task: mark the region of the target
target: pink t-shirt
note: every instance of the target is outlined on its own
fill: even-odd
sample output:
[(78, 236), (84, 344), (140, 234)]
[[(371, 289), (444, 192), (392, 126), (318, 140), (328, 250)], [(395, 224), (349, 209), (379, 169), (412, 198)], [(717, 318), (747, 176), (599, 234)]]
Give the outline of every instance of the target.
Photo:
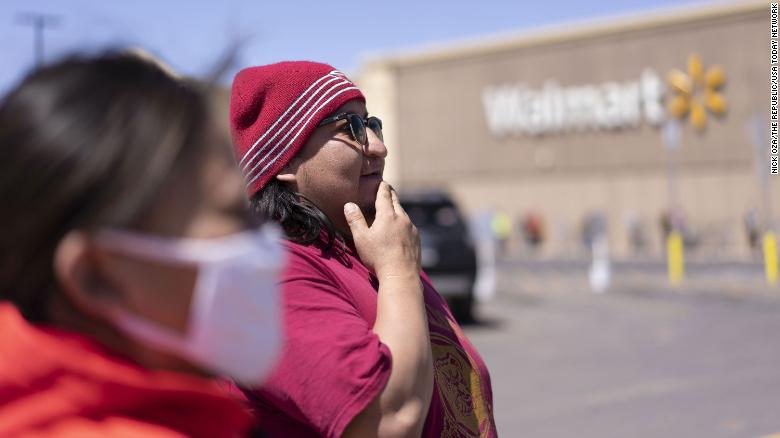
[[(281, 280), (283, 298), (286, 341), (281, 357), (263, 387), (246, 393), (266, 432), (275, 437), (340, 437), (349, 422), (382, 392), (390, 376), (392, 364), (391, 353), (372, 330), (376, 316), (378, 281), (360, 261), (352, 247), (337, 243), (334, 249), (325, 252), (320, 245), (307, 246), (286, 242), (290, 252), (287, 266)], [(426, 275), (422, 274), (432, 348), (434, 371), (434, 390), (422, 437), (497, 437), (493, 415), (491, 383), (487, 368), (454, 319), (446, 303), (434, 289)]]

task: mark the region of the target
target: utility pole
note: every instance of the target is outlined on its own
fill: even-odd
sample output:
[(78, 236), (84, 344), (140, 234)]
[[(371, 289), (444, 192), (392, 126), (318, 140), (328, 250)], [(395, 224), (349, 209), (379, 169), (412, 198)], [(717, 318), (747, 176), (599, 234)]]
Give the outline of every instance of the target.
[(18, 24), (23, 25), (28, 25), (33, 28), (34, 36), (34, 54), (37, 68), (42, 65), (44, 61), (44, 31), (47, 27), (51, 28), (57, 26), (61, 20), (61, 16), (35, 12), (26, 12), (18, 15), (17, 20)]

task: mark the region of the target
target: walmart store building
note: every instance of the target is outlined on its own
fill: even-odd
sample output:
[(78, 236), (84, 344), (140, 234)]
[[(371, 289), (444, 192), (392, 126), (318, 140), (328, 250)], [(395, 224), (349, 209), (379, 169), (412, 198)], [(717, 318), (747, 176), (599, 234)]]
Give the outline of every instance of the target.
[(660, 217), (671, 205), (679, 205), (686, 225), (698, 243), (691, 256), (749, 257), (744, 218), (764, 222), (772, 196), (780, 208), (780, 176), (769, 175), (768, 154), (769, 75), (769, 4), (763, 1), (671, 10), (634, 17), (561, 27), (514, 36), (371, 58), (363, 64), (356, 78), (367, 96), (370, 112), (383, 118), (389, 151), (386, 178), (404, 190), (434, 187), (448, 189), (468, 214), (501, 209), (516, 221), (532, 211), (542, 216), (547, 234), (542, 253), (555, 256), (577, 250), (583, 220), (598, 211), (607, 218), (611, 253), (622, 257), (632, 253), (629, 225), (644, 230), (650, 254), (662, 255)]

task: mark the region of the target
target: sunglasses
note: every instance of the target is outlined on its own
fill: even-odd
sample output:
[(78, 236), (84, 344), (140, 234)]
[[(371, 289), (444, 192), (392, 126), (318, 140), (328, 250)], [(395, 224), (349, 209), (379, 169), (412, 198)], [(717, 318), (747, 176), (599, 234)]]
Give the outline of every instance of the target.
[(372, 116), (365, 119), (356, 113), (344, 113), (329, 117), (321, 121), (318, 125), (319, 127), (342, 120), (348, 121), (343, 128), (344, 131), (349, 132), (352, 138), (363, 146), (365, 150), (368, 146), (368, 136), (366, 128), (371, 129), (380, 140), (383, 140), (382, 127), (382, 123), (380, 119)]

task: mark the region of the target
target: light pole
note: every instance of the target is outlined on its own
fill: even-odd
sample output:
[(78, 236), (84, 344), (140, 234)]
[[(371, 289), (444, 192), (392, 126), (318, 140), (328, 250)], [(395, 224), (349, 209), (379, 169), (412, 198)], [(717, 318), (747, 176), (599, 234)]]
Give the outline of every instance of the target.
[(42, 65), (44, 60), (44, 28), (57, 26), (61, 20), (61, 16), (50, 14), (31, 12), (27, 12), (18, 15), (17, 22), (21, 25), (28, 25), (33, 28), (34, 36), (34, 53), (36, 65), (38, 67)]
[(677, 284), (681, 282), (684, 276), (685, 269), (684, 256), (684, 242), (682, 230), (682, 211), (680, 202), (679, 185), (679, 152), (681, 140), (681, 130), (678, 120), (670, 119), (665, 122), (662, 133), (663, 142), (667, 152), (667, 181), (669, 193), (668, 198), (668, 216), (670, 228), (669, 233), (666, 237), (667, 263), (667, 270), (670, 283)]

